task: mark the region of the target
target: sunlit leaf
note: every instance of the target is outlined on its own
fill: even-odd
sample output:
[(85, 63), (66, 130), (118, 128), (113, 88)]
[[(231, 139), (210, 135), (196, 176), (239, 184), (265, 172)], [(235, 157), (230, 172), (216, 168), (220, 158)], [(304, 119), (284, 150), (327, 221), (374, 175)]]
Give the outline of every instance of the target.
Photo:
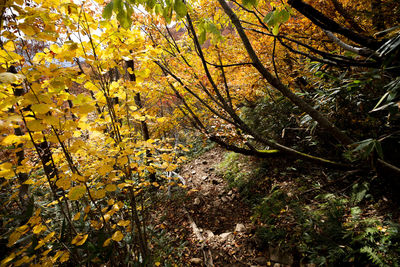
[(71, 200), (78, 200), (83, 197), (86, 191), (86, 190), (85, 186), (76, 186), (71, 189), (68, 195), (68, 198)]
[(79, 246), (83, 245), (86, 241), (88, 237), (88, 234), (78, 234), (71, 242), (71, 244), (78, 246)]
[(102, 14), (103, 18), (108, 20), (109, 19), (111, 18), (113, 9), (114, 8), (114, 4), (112, 0), (111, 2), (106, 5), (104, 9)]
[(121, 231), (116, 231), (112, 236), (112, 238), (113, 240), (118, 242), (122, 240), (124, 236)]
[(187, 9), (185, 4), (184, 4), (182, 0), (175, 0), (174, 9), (178, 16), (181, 17), (185, 17), (187, 13)]

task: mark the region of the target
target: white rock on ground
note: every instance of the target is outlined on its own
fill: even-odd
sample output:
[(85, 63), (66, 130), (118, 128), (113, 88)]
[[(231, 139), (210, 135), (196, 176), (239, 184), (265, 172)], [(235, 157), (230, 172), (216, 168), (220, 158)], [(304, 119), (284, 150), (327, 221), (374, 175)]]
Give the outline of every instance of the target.
[(202, 264), (202, 259), (198, 258), (192, 258), (191, 260), (190, 258), (190, 263), (198, 265)]
[(226, 232), (228, 233), (223, 233), (219, 235), (222, 241), (226, 241), (228, 239), (231, 234), (232, 236), (232, 233), (230, 232)]
[(235, 228), (235, 232), (246, 232), (246, 229), (244, 225), (240, 223), (238, 223)]

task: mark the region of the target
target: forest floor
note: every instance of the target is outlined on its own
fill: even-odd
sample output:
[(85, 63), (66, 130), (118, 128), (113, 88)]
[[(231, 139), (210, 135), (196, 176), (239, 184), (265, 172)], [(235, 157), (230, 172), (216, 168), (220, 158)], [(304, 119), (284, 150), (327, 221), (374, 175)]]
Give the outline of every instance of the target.
[(228, 185), (216, 170), (218, 165), (224, 159), (224, 150), (215, 148), (188, 162), (181, 169), (180, 174), (186, 183), (186, 196), (177, 201), (172, 198), (161, 203), (161, 209), (164, 214), (162, 218), (161, 227), (169, 232), (175, 232), (177, 244), (182, 240), (186, 240), (183, 256), (182, 266), (290, 266), (290, 257), (279, 255), (270, 249), (261, 249), (257, 245), (257, 241), (254, 235), (255, 227), (251, 221), (251, 210), (240, 197), (239, 193), (234, 188), (229, 189)]

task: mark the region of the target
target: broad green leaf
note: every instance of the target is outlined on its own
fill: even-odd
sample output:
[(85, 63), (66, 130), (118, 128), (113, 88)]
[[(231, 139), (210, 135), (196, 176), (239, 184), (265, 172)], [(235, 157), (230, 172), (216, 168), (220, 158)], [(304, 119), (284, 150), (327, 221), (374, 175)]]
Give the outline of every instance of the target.
[(102, 15), (104, 19), (109, 19), (111, 18), (114, 4), (112, 0), (110, 3), (106, 5), (103, 11), (103, 14)]
[(121, 12), (123, 9), (123, 4), (122, 0), (113, 0), (113, 11), (117, 12)]
[(199, 38), (199, 42), (201, 45), (204, 44), (205, 40), (206, 42), (206, 32), (207, 31), (204, 30), (200, 31)]
[(208, 31), (216, 35), (219, 35), (220, 33), (217, 26), (213, 23), (211, 22), (206, 24), (208, 25), (206, 26), (207, 30)]
[(266, 22), (268, 26), (273, 27), (278, 23), (278, 20), (277, 11), (274, 11), (270, 12), (271, 14), (267, 22)]
[(268, 25), (269, 23), (269, 22), (273, 16), (274, 15), (274, 11), (272, 11), (267, 14), (266, 15), (263, 20), (263, 22), (267, 23)]
[(257, 5), (257, 0), (242, 0), (242, 4), (247, 7), (252, 7), (252, 6), (256, 7)]
[(154, 10), (154, 12), (158, 15), (162, 14), (162, 8), (161, 4), (156, 4)]
[(280, 23), (284, 23), (288, 21), (290, 16), (290, 13), (284, 9), (282, 9), (278, 14), (278, 19)]
[(354, 152), (362, 150), (373, 143), (373, 139), (368, 139), (361, 141), (357, 143), (359, 145), (353, 150)]
[(156, 0), (149, 0), (147, 1), (146, 2), (146, 7), (150, 10), (152, 10), (156, 4)]
[(185, 17), (187, 13), (187, 9), (185, 4), (184, 4), (182, 0), (175, 0), (174, 9), (178, 16), (182, 18), (183, 17)]

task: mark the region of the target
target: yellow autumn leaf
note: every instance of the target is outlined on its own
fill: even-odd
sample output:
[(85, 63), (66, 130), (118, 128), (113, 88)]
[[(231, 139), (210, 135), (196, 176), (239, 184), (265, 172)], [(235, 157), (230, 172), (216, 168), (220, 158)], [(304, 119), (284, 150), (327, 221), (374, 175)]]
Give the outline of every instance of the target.
[(71, 186), (71, 181), (67, 178), (63, 178), (59, 180), (56, 183), (56, 185), (60, 188), (64, 189), (65, 190), (69, 189)]
[(42, 253), (42, 256), (46, 256), (48, 253), (52, 251), (51, 247), (50, 249), (48, 249)]
[(63, 253), (63, 251), (57, 251), (55, 255), (53, 256), (51, 260), (53, 264), (57, 261), (57, 260)]
[(30, 179), (26, 180), (23, 184), (26, 184), (31, 185), (35, 183), (32, 179)]
[(45, 242), (51, 241), (49, 240), (56, 234), (54, 231), (50, 233), (42, 240)]
[(46, 126), (42, 124), (40, 120), (35, 120), (31, 121), (27, 121), (27, 126), (30, 131), (41, 131), (45, 129), (46, 127)]
[(114, 184), (108, 184), (105, 188), (106, 191), (108, 192), (112, 192), (117, 190), (117, 186)]
[(69, 260), (70, 254), (69, 252), (65, 251), (61, 257), (60, 258), (60, 263), (63, 263)]
[(15, 144), (21, 143), (22, 139), (21, 136), (17, 136), (13, 134), (11, 134), (7, 136), (0, 142), (4, 145), (7, 146), (7, 145), (11, 145), (15, 143), (17, 143)]
[(2, 72), (4, 73), (0, 73), (0, 82), (3, 83), (10, 84), (18, 82), (16, 81), (21, 81), (25, 78), (24, 76), (20, 74), (16, 74), (8, 72)]
[(81, 114), (86, 114), (94, 111), (95, 109), (95, 107), (94, 106), (87, 104), (85, 104), (79, 107), (78, 108), (78, 112)]
[(6, 258), (1, 261), (0, 266), (7, 266), (7, 262), (8, 263), (14, 259), (16, 255), (14, 252), (12, 253)]
[(117, 163), (123, 166), (124, 165), (128, 163), (128, 158), (125, 156), (122, 157), (117, 160)]
[(101, 189), (99, 190), (94, 191), (90, 190), (93, 192), (91, 192), (94, 199), (100, 199), (105, 197), (106, 193), (107, 192), (103, 189)]
[(9, 42), (6, 42), (3, 46), (4, 49), (8, 51), (14, 51), (15, 49), (14, 43), (11, 41), (7, 41)]
[(174, 164), (169, 164), (167, 168), (166, 169), (167, 172), (170, 172), (175, 170), (178, 166)]
[(75, 214), (73, 218), (73, 222), (74, 221), (80, 220), (79, 219), (81, 215), (81, 213), (79, 212)]
[(105, 247), (109, 245), (112, 239), (113, 238), (109, 238), (103, 243), (103, 247)]
[(104, 175), (112, 171), (113, 170), (112, 166), (108, 165), (104, 165), (102, 166), (97, 170), (100, 175)]
[(47, 229), (46, 228), (44, 225), (40, 224), (38, 226), (37, 224), (34, 228), (33, 226), (33, 230), (32, 230), (34, 234), (38, 234), (43, 231)]
[(60, 122), (59, 123), (59, 118), (52, 116), (47, 116), (43, 118), (43, 123), (45, 123), (49, 125), (56, 126), (58, 126)]
[(89, 205), (85, 207), (84, 211), (86, 214), (89, 213), (89, 212), (91, 209), (90, 205)]
[(31, 106), (31, 110), (38, 114), (44, 114), (50, 111), (50, 105), (48, 104), (35, 104)]
[(68, 198), (71, 200), (78, 200), (83, 197), (86, 191), (86, 188), (83, 186), (76, 186), (71, 189), (68, 195)]
[(79, 246), (83, 245), (86, 241), (88, 237), (88, 234), (82, 235), (84, 234), (78, 234), (71, 242), (71, 244), (73, 244), (77, 246)]
[(23, 258), (19, 260), (14, 263), (14, 266), (20, 266), (24, 264), (24, 263), (28, 263), (29, 262), (29, 258), (28, 256), (24, 256)]
[(72, 180), (79, 182), (85, 182), (86, 180), (87, 179), (83, 176), (81, 176), (77, 174), (72, 174)]
[(160, 266), (161, 263), (159, 262), (155, 262), (155, 266), (158, 266), (156, 267)]
[(130, 220), (121, 220), (116, 224), (119, 226), (123, 226), (124, 227), (128, 226), (131, 222)]
[(7, 247), (10, 247), (16, 243), (20, 238), (23, 234), (23, 233), (24, 232), (20, 231), (17, 230), (13, 232), (9, 237)]
[(112, 238), (113, 240), (118, 242), (122, 240), (124, 236), (121, 231), (116, 231), (112, 236)]

